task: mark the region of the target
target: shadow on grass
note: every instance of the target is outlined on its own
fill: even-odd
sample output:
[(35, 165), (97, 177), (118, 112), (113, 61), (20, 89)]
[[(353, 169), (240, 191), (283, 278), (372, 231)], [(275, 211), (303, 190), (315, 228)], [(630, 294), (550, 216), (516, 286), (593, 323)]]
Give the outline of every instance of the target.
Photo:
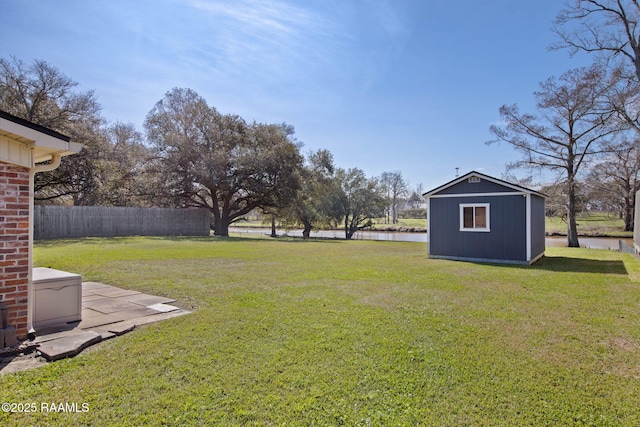
[(346, 239), (313, 237), (306, 240), (300, 237), (280, 237), (273, 238), (267, 235), (258, 237), (250, 236), (243, 236), (239, 237), (233, 236), (224, 237), (216, 236), (128, 236), (106, 237), (91, 237), (35, 240), (38, 247), (49, 247), (61, 244), (71, 244), (76, 243), (102, 245), (109, 243), (122, 243), (139, 238), (158, 241), (197, 242), (262, 242), (273, 241), (303, 243), (342, 243), (347, 241)]
[(213, 241), (218, 238), (211, 236), (124, 236), (106, 237), (93, 236), (89, 237), (66, 238), (56, 239), (51, 239), (35, 240), (34, 243), (40, 247), (46, 247), (55, 246), (61, 244), (69, 244), (80, 243), (90, 245), (99, 245), (125, 243), (129, 241), (133, 242), (137, 239), (180, 241), (199, 242), (204, 242)]
[(613, 274), (621, 274), (626, 275), (628, 272), (622, 260), (602, 260), (582, 258), (545, 256), (543, 259), (533, 265), (533, 268), (548, 271), (565, 272), (588, 273)]
[(34, 244), (39, 247), (48, 247), (55, 246), (61, 244), (72, 244), (77, 243), (94, 244), (98, 244), (103, 245), (106, 243), (116, 243), (121, 242), (126, 239), (130, 239), (130, 237), (79, 237), (75, 238), (46, 239), (40, 239), (34, 240)]
[(215, 236), (211, 238), (215, 241), (246, 242), (248, 241), (263, 242), (270, 242), (303, 243), (343, 243), (348, 241), (346, 239), (334, 238), (310, 237), (312, 238), (304, 239), (301, 237), (284, 236), (272, 237), (268, 235), (264, 235), (260, 237), (246, 236), (238, 237), (234, 236), (224, 237)]

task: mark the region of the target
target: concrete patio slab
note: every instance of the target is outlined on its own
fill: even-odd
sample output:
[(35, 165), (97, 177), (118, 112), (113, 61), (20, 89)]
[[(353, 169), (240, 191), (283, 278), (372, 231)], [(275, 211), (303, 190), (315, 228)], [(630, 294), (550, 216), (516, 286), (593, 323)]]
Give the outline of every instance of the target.
[(141, 307), (140, 305), (128, 302), (128, 301), (117, 298), (102, 298), (104, 299), (90, 300), (92, 301), (83, 302), (83, 307), (105, 314), (110, 314), (118, 312), (130, 311)]
[(57, 339), (45, 342), (39, 346), (38, 350), (49, 362), (76, 355), (88, 346), (98, 343), (102, 340), (102, 336), (96, 332), (90, 331), (84, 331), (80, 333), (67, 336)]
[(69, 330), (58, 332), (44, 334), (36, 337), (33, 342), (37, 344), (40, 344), (45, 342), (63, 338), (78, 333), (78, 331), (74, 329), (69, 329)]
[(83, 291), (82, 296), (82, 301), (91, 301), (100, 299), (105, 298), (109, 298), (102, 295), (90, 293), (84, 293)]
[(115, 333), (108, 331), (101, 332), (93, 331), (98, 333), (101, 335), (102, 341), (103, 341), (114, 338), (117, 336)]
[(171, 303), (175, 302), (175, 299), (168, 298), (139, 293), (139, 294), (120, 297), (121, 299), (125, 299), (126, 301), (130, 302), (144, 306), (150, 306), (154, 304)]
[(114, 288), (112, 289), (98, 289), (94, 290), (94, 294), (100, 295), (113, 298), (132, 295), (140, 294), (141, 292), (128, 290), (124, 289)]
[(128, 321), (124, 321), (135, 325), (136, 327), (143, 325), (157, 322), (162, 320), (166, 320), (184, 315), (190, 313), (189, 311), (181, 309), (174, 311), (166, 313), (157, 312), (160, 313), (151, 316), (147, 316), (140, 318), (135, 319)]
[[(119, 336), (132, 331), (139, 326), (173, 318), (184, 315), (191, 312), (169, 304), (173, 299), (145, 294), (95, 282), (82, 282), (82, 320), (36, 331), (37, 335), (32, 344), (38, 348), (33, 354), (9, 359), (0, 359), (0, 374), (33, 368), (47, 363), (34, 355), (41, 354), (48, 362), (67, 357), (73, 357), (89, 346), (101, 341)], [(30, 359), (32, 363), (25, 363), (25, 359)]]
[[(167, 304), (164, 302), (176, 302), (172, 299), (135, 292), (126, 295), (98, 298), (92, 295), (83, 298), (82, 321), (75, 325), (75, 331), (92, 330), (103, 334), (109, 332), (118, 336), (131, 331), (137, 326), (157, 322), (190, 313), (189, 311), (181, 309), (179, 307)], [(95, 290), (105, 290), (112, 295), (119, 295), (112, 291), (119, 288), (94, 282), (89, 286)], [(141, 305), (145, 303), (153, 303), (146, 305)]]
[(88, 309), (82, 309), (82, 321), (75, 325), (76, 329), (82, 330), (104, 325), (116, 323), (123, 320), (115, 316), (112, 316)]
[(129, 320), (141, 318), (143, 317), (157, 315), (159, 311), (151, 309), (146, 307), (138, 306), (139, 307), (131, 310), (123, 311), (115, 313), (117, 317), (123, 320)]
[(157, 303), (159, 304), (154, 304), (147, 307), (156, 311), (165, 312), (171, 312), (179, 309), (180, 308), (172, 305), (161, 303)]
[(89, 290), (104, 288), (114, 288), (113, 286), (97, 282), (82, 282), (82, 288), (83, 292)]
[(107, 331), (115, 334), (119, 336), (132, 331), (135, 329), (135, 324), (130, 324), (126, 322), (120, 322), (120, 323), (113, 325), (107, 326)]

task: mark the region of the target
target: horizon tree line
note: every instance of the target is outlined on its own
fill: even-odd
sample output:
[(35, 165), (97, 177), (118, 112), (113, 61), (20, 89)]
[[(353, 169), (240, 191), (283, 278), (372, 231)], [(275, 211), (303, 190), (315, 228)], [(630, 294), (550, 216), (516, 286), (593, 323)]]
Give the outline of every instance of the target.
[[(392, 209), (395, 223), (400, 196), (405, 196), (407, 186), (399, 172), (385, 173), (382, 178), (368, 178), (360, 168), (336, 168), (329, 150), (317, 150), (306, 157), (301, 154), (302, 143), (296, 140), (294, 127), (285, 123), (276, 124), (248, 122), (238, 115), (220, 113), (195, 91), (185, 88), (174, 88), (155, 104), (145, 118), (143, 134), (130, 123), (107, 123), (100, 113), (101, 108), (93, 91), (77, 91), (77, 83), (46, 62), (37, 60), (29, 65), (13, 57), (9, 59), (0, 58), (0, 109), (9, 113), (68, 135), (85, 146), (80, 154), (66, 159), (58, 170), (36, 175), (35, 203), (62, 203), (74, 205), (165, 207), (200, 207), (210, 210), (215, 236), (228, 236), (230, 226), (255, 209), (271, 213), (287, 226), (301, 226), (306, 238), (314, 228), (344, 228), (346, 238), (350, 239), (357, 231), (370, 226), (387, 208)], [(389, 199), (384, 192), (390, 188), (393, 196)]]

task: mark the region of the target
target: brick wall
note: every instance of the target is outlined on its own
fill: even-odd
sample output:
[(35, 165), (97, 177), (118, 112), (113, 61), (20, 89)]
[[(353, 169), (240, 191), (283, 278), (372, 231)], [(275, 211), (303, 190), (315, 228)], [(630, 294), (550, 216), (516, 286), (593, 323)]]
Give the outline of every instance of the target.
[(19, 339), (25, 339), (27, 331), (28, 285), (29, 229), (29, 169), (0, 162), (0, 300), (5, 302), (8, 308), (8, 316), (9, 326), (13, 326)]

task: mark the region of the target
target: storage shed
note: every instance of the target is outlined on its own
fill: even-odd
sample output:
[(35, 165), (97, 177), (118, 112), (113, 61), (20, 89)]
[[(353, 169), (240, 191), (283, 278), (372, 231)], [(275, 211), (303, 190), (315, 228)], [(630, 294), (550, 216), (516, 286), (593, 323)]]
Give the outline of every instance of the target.
[(545, 255), (545, 194), (473, 171), (423, 194), (427, 204), (428, 228), (429, 237), (428, 254), (430, 258), (437, 258), (478, 262), (521, 264), (531, 264)]

